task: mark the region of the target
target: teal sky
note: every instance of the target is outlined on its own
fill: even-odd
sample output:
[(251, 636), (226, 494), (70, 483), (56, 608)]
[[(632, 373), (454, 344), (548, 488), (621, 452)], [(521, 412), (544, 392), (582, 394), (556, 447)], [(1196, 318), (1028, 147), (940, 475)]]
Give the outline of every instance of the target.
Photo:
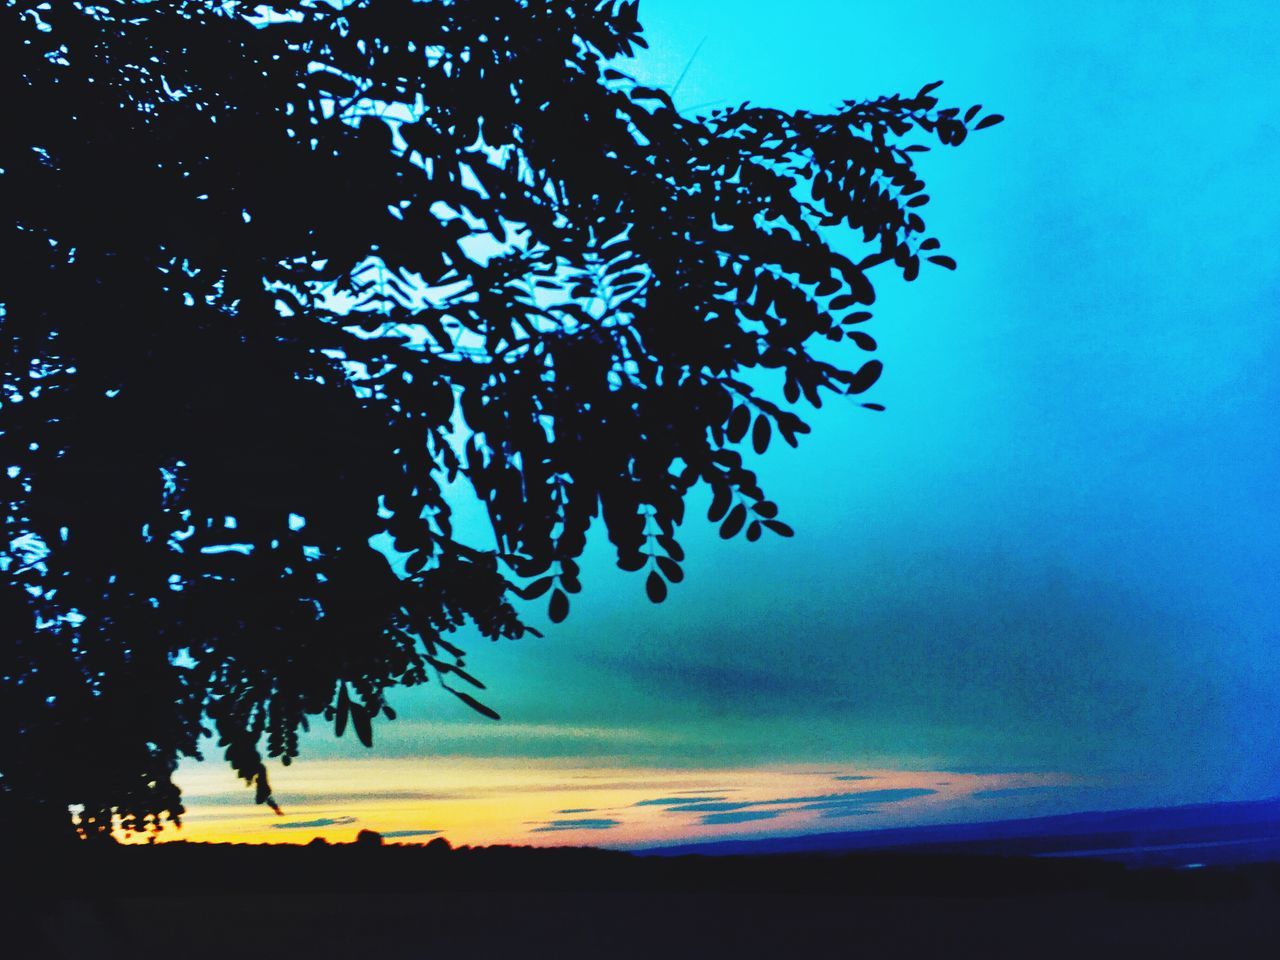
[[(723, 543), (705, 520), (706, 496), (694, 498), (684, 533), (687, 578), (659, 608), (645, 600), (642, 578), (615, 570), (603, 535), (588, 550), (580, 596), (567, 623), (551, 628), (540, 604), (528, 612), (547, 637), (497, 645), (472, 639), (470, 664), (505, 720), (490, 725), (429, 687), (393, 698), (403, 720), (378, 727), (374, 753), (383, 757), (579, 757), (617, 764), (699, 767), (783, 763), (837, 763), (980, 772), (1061, 771), (1097, 785), (1062, 800), (1065, 807), (1265, 797), (1280, 793), (1280, 697), (1277, 520), (1280, 250), (1271, 240), (1280, 225), (1279, 124), (1280, 8), (1254, 3), (890, 4), (837, 0), (642, 0), (640, 12), (652, 47), (633, 68), (645, 81), (669, 88), (689, 65), (675, 99), (685, 109), (718, 102), (821, 108), (946, 80), (938, 95), (953, 106), (980, 103), (1008, 119), (957, 148), (924, 154), (931, 226), (960, 271), (927, 270), (914, 285), (881, 276), (874, 332), (888, 370), (870, 398), (889, 407), (882, 415), (835, 402), (814, 413), (806, 443), (769, 453), (758, 469), (797, 537)], [(355, 741), (313, 735), (303, 755), (320, 758), (365, 754)]]

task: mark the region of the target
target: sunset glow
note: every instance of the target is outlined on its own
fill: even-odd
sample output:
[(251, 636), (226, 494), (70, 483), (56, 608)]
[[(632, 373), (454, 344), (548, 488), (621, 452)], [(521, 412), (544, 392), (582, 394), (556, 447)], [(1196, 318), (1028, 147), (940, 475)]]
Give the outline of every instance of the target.
[(252, 803), (252, 796), (215, 764), (188, 774), (188, 811), (182, 830), (166, 830), (160, 839), (211, 842), (307, 842), (318, 836), (332, 842), (350, 842), (361, 828), (379, 831), (388, 842), (421, 843), (442, 835), (453, 844), (588, 845), (626, 848), (698, 840), (885, 827), (991, 817), (1008, 809), (1008, 799), (1075, 785), (1073, 778), (1058, 774), (971, 774), (936, 771), (894, 771), (800, 765), (723, 769), (642, 768), (567, 760), (445, 758), (441, 760), (344, 760), (301, 762), (274, 775), (283, 816)]

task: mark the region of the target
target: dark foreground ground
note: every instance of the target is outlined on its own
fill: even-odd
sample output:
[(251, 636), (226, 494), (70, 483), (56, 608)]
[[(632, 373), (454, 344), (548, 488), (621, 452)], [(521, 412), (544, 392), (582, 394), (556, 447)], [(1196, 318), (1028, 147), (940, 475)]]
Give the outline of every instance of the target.
[(1280, 864), (1186, 870), (1136, 869), (1101, 861), (902, 854), (869, 854), (646, 858), (595, 850), (449, 849), (402, 846), (257, 847), (174, 844), (153, 847), (88, 850), (5, 865), (10, 886), (0, 956), (19, 958), (182, 958), (675, 957), (1156, 957), (1280, 957)]

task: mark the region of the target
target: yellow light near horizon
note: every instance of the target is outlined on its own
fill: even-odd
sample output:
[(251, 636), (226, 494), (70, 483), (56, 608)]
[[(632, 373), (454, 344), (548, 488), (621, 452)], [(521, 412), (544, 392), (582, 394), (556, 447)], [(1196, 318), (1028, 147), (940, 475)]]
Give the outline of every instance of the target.
[[(964, 774), (941, 771), (860, 770), (800, 765), (695, 770), (587, 764), (580, 760), (443, 758), (429, 759), (304, 760), (272, 774), (283, 817), (252, 803), (252, 796), (219, 765), (193, 768), (183, 779), (189, 805), (182, 830), (165, 829), (158, 841), (261, 843), (305, 843), (318, 836), (330, 842), (349, 842), (360, 829), (376, 830), (392, 842), (426, 842), (438, 834), (456, 846), (502, 844), (631, 847), (743, 836), (835, 831), (970, 819), (985, 806), (973, 796), (980, 791), (1073, 785), (1078, 782), (1063, 774)], [(846, 799), (870, 791), (867, 802)], [(885, 794), (878, 791), (922, 791), (917, 794)]]

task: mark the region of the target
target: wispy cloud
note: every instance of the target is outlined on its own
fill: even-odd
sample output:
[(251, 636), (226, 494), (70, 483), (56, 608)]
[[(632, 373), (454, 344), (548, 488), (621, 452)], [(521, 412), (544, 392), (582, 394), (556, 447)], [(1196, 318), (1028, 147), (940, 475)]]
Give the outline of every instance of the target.
[(723, 796), (714, 796), (703, 799), (694, 799), (688, 795), (683, 796), (665, 797), (642, 800), (632, 804), (637, 807), (656, 806), (673, 806), (694, 803), (702, 803), (720, 801), (727, 799)]
[(688, 812), (697, 813), (726, 812), (745, 809), (769, 803), (770, 801), (757, 802), (753, 801), (712, 801), (708, 800), (667, 807), (669, 812), (678, 812), (683, 813)]
[[(633, 790), (666, 790), (680, 783), (676, 780), (652, 780), (573, 778), (579, 780), (589, 780), (589, 783), (573, 782), (518, 785), (520, 784), (505, 784), (500, 787), (474, 792), (478, 795), (499, 793), (508, 794), (522, 793), (575, 792), (586, 789), (594, 791)], [(687, 802), (691, 797), (682, 797), (676, 802)]]
[(372, 786), (368, 790), (358, 791), (327, 792), (309, 791), (300, 792), (278, 791), (276, 797), (283, 803), (298, 805), (329, 804), (343, 804), (367, 802), (397, 802), (414, 803), (462, 800), (471, 799), (471, 795), (465, 792), (447, 793), (438, 791), (398, 790), (381, 790)]
[(381, 836), (385, 839), (395, 839), (408, 838), (422, 836), (434, 836), (440, 834), (440, 830), (423, 829), (421, 830), (404, 830), (382, 831)]
[(597, 819), (558, 819), (546, 822), (532, 829), (531, 833), (581, 830), (590, 830), (597, 831), (608, 830), (620, 825), (620, 821), (607, 818)]
[[(932, 788), (899, 788), (824, 795), (799, 796), (749, 801), (722, 801), (715, 799), (667, 805), (667, 812), (700, 814), (699, 823), (703, 825), (731, 824), (776, 818), (784, 813), (803, 811), (814, 811), (823, 819), (865, 815), (876, 811), (879, 806), (939, 793)], [(670, 804), (669, 798), (664, 798), (663, 803)]]
[(359, 819), (351, 815), (331, 818), (319, 818), (314, 820), (278, 823), (270, 825), (275, 829), (309, 829), (348, 825), (356, 823)]
[[(287, 807), (359, 803), (375, 801), (394, 801), (411, 803), (469, 799), (468, 794), (415, 790), (385, 790), (372, 786), (366, 790), (317, 791), (313, 790), (293, 791), (285, 789), (276, 792), (277, 799)], [(206, 807), (237, 806), (256, 807), (252, 790), (238, 788), (236, 783), (236, 789), (216, 793), (200, 794), (186, 794), (183, 801), (190, 807)]]
[(939, 791), (929, 788), (896, 788), (865, 791), (824, 796), (805, 797), (768, 801), (768, 803), (801, 805), (801, 809), (822, 809), (840, 806), (857, 805), (862, 806), (886, 803), (892, 803), (938, 793)]
[(671, 753), (679, 754), (686, 749), (691, 737), (688, 732), (650, 727), (622, 725), (612, 727), (570, 724), (443, 722), (401, 719), (378, 727), (381, 738), (380, 755), (384, 757), (419, 757), (428, 751), (437, 755), (456, 755), (470, 757), (532, 757), (545, 758), (568, 757), (653, 758)]

